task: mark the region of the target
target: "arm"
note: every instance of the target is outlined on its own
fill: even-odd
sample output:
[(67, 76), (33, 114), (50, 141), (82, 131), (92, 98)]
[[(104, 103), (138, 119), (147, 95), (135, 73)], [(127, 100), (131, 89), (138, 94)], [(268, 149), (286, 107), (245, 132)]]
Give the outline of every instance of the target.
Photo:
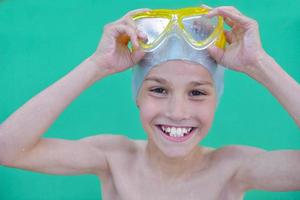
[(235, 174), (232, 179), (232, 183), (239, 186), (243, 192), (244, 191), (254, 189), (272, 191), (287, 191), (300, 190), (300, 151), (292, 150), (284, 150), (266, 151), (261, 149), (250, 147), (241, 146), (239, 147), (235, 147), (240, 156), (240, 164)]
[[(233, 29), (225, 32), (227, 41), (229, 45), (224, 50), (213, 47), (209, 49), (210, 53), (219, 63), (233, 70), (242, 72), (248, 75), (264, 85), (283, 106), (295, 121), (300, 128), (300, 85), (288, 75), (271, 57), (266, 54), (261, 45), (259, 34), (258, 25), (256, 21), (245, 16), (233, 7), (220, 7), (212, 10), (210, 16), (220, 15), (224, 17), (225, 22)], [(240, 147), (235, 151), (239, 153), (239, 164), (232, 180), (234, 184), (239, 185), (243, 190), (256, 189), (277, 191), (300, 190), (300, 150), (281, 150), (268, 152), (261, 149), (252, 149)]]
[[(45, 139), (41, 138), (42, 134), (46, 131), (59, 115), (77, 96), (98, 79), (100, 79), (105, 76), (105, 73), (98, 68), (94, 63), (87, 59), (77, 67), (61, 79), (31, 99), (20, 108), (1, 124), (0, 129), (0, 160), (2, 165), (17, 167), (19, 162), (26, 162), (25, 159), (32, 159), (33, 162), (39, 160), (44, 164), (48, 162), (42, 162), (42, 157), (44, 160), (51, 159), (58, 159), (62, 161), (70, 162), (76, 156), (72, 155), (72, 151), (74, 151), (80, 155), (89, 155), (88, 152), (95, 151), (92, 147), (84, 148), (88, 146), (82, 141), (69, 141), (57, 139)], [(105, 162), (104, 155), (99, 155), (99, 165), (105, 167)], [(35, 167), (30, 162), (27, 162), (28, 167)], [(58, 157), (62, 155), (62, 159)], [(43, 168), (47, 169), (47, 165)], [(43, 169), (38, 170), (43, 172)]]
[(245, 16), (233, 7), (218, 7), (220, 8), (213, 9), (209, 15), (211, 17), (217, 15), (223, 16), (225, 21), (233, 29), (230, 31), (225, 31), (226, 39), (229, 45), (223, 50), (213, 46), (209, 49), (212, 56), (220, 63), (224, 66), (230, 69), (244, 73), (261, 83), (266, 87), (283, 106), (295, 121), (300, 128), (300, 85), (291, 77), (276, 63), (274, 59), (267, 54), (262, 47), (259, 34), (259, 28), (257, 22), (254, 20)]
[(91, 61), (86, 60), (68, 74), (43, 91), (38, 94), (27, 102), (0, 125), (0, 140), (1, 144), (0, 155), (0, 160), (4, 163), (14, 159), (20, 152), (28, 151), (40, 141), (40, 136), (46, 131), (59, 115), (79, 94), (96, 81), (97, 68)]
[[(42, 136), (59, 115), (77, 96), (94, 83), (106, 76), (125, 70), (138, 62), (144, 54), (139, 48), (137, 40), (138, 36), (137, 29), (133, 25), (129, 16), (135, 12), (134, 10), (123, 17), (123, 18), (116, 22), (106, 26), (101, 40), (95, 53), (87, 59), (65, 76), (38, 94), (27, 102), (4, 121), (0, 126), (0, 164), (6, 166), (27, 169), (46, 173), (65, 174), (96, 173), (106, 170), (108, 166), (105, 152), (111, 150), (113, 145), (123, 137), (101, 136), (90, 137), (75, 141), (71, 141), (60, 139), (48, 139), (42, 138)], [(129, 41), (132, 41), (135, 51), (131, 52), (127, 46)]]
[(256, 66), (250, 71), (246, 73), (264, 85), (282, 105), (294, 120), (300, 129), (300, 85), (281, 68), (276, 62), (273, 58), (265, 54), (262, 58), (258, 60)]

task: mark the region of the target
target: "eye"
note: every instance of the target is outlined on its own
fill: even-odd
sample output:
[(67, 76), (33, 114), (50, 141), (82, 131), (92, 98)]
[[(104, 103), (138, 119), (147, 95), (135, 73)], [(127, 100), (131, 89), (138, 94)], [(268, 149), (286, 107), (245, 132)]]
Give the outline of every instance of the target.
[(206, 93), (199, 90), (192, 90), (190, 93), (191, 96), (199, 96), (206, 95)]
[(166, 94), (167, 92), (164, 88), (160, 87), (155, 88), (149, 90), (152, 91), (150, 92), (161, 94)]

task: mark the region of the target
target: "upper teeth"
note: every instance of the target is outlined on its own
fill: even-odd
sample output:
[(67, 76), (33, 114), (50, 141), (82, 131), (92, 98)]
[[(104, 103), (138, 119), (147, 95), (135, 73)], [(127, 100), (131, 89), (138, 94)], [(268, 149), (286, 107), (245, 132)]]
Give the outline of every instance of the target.
[(185, 134), (189, 133), (190, 132), (192, 128), (190, 127), (191, 128), (171, 127), (161, 126), (163, 131), (169, 133), (170, 136), (177, 137), (181, 137)]

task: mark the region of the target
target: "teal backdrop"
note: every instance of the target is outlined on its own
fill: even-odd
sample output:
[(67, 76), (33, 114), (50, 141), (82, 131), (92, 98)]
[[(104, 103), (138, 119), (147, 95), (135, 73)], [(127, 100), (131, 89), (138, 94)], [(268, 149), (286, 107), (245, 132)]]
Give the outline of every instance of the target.
[[(86, 58), (93, 53), (101, 36), (104, 25), (117, 19), (130, 10), (144, 7), (151, 8), (176, 8), (199, 5), (203, 3), (211, 6), (232, 5), (238, 8), (242, 12), (258, 21), (263, 45), (266, 51), (295, 79), (300, 83), (300, 0), (253, 0), (249, 1), (235, 0), (225, 0), (221, 1), (211, 0), (204, 1), (194, 0), (106, 0), (62, 0), (1, 0), (0, 5), (0, 122), (4, 121), (7, 117), (32, 97), (65, 75)], [(225, 91), (218, 109), (213, 126), (209, 134), (201, 144), (214, 147), (236, 144), (256, 146), (267, 150), (290, 149), (300, 149), (300, 131), (293, 120), (267, 89), (246, 75), (232, 71), (226, 71), (225, 78)], [(146, 139), (146, 135), (141, 125), (137, 109), (131, 98), (131, 70), (107, 77), (93, 85), (81, 94), (59, 117), (44, 136), (56, 138), (77, 139), (92, 135), (109, 133), (116, 134), (123, 134), (133, 139)], [(53, 200), (68, 199), (77, 200), (101, 200), (101, 184), (96, 176), (89, 175), (71, 176), (63, 176), (49, 175), (10, 168), (0, 167), (0, 200)], [(245, 200), (293, 200), (300, 199), (300, 191), (278, 192), (252, 190), (245, 194)]]

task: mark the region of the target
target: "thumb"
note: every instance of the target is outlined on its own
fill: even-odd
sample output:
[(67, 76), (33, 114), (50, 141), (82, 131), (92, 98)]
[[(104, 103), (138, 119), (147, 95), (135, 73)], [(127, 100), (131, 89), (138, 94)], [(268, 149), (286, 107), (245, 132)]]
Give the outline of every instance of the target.
[(215, 46), (216, 45), (211, 45), (208, 49), (208, 51), (212, 58), (216, 60), (218, 62), (216, 63), (221, 63), (222, 65), (222, 61), (224, 54), (224, 50)]
[(142, 49), (139, 48), (139, 49), (133, 51), (131, 57), (132, 57), (132, 61), (134, 62), (135, 65), (137, 63), (144, 57), (145, 53)]

